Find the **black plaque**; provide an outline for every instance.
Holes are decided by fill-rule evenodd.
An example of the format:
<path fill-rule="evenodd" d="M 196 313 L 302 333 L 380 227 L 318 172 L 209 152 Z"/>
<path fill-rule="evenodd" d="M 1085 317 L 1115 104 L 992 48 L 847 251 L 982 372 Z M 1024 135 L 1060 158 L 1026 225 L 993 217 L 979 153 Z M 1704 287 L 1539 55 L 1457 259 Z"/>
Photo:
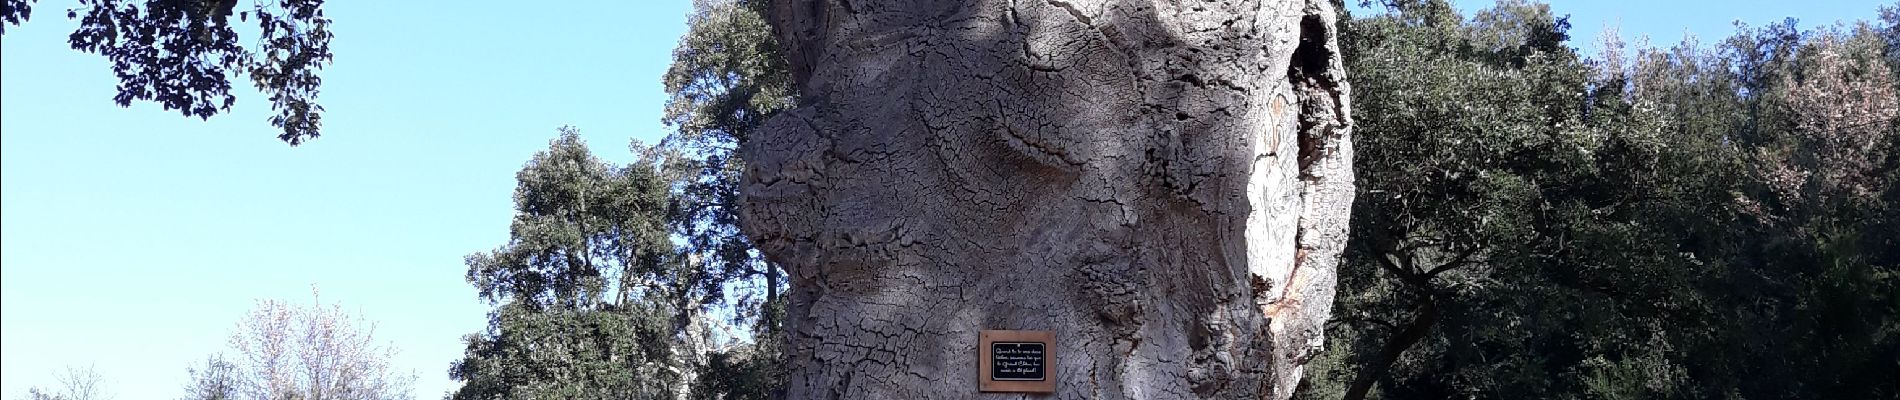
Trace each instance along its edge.
<path fill-rule="evenodd" d="M 1046 381 L 1046 372 L 1045 342 L 993 342 L 991 348 L 991 379 L 998 381 Z"/>

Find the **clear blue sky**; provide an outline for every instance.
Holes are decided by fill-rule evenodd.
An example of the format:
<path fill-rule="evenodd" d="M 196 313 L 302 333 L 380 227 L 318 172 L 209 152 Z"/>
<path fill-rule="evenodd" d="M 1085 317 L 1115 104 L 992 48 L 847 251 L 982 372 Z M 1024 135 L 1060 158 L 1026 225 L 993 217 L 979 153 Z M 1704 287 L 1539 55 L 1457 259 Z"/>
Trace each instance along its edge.
<path fill-rule="evenodd" d="M 104 59 L 69 50 L 64 39 L 74 26 L 62 13 L 72 0 L 43 0 L 33 21 L 8 31 L 0 43 L 0 349 L 0 398 L 17 399 L 31 385 L 52 385 L 54 372 L 67 365 L 95 365 L 120 400 L 177 398 L 188 366 L 223 348 L 233 325 L 260 297 L 307 301 L 310 285 L 380 324 L 378 334 L 403 349 L 395 365 L 418 373 L 417 399 L 433 399 L 454 385 L 444 371 L 461 354 L 460 336 L 483 328 L 486 310 L 463 280 L 462 255 L 494 248 L 506 239 L 514 172 L 564 124 L 579 126 L 599 156 L 624 163 L 628 139 L 656 140 L 667 131 L 658 121 L 664 95 L 658 83 L 691 5 L 689 0 L 568 2 L 544 5 L 527 2 L 331 2 L 337 60 L 324 74 L 325 136 L 296 149 L 275 140 L 264 99 L 246 91 L 232 113 L 203 122 L 140 103 L 123 110 L 111 102 L 115 82 Z M 1676 42 L 1686 30 L 1711 41 L 1728 34 L 1735 19 L 1760 25 L 1794 15 L 1806 26 L 1874 16 L 1874 1 L 1643 1 L 1557 1 L 1555 11 L 1572 15 L 1574 46 L 1587 46 L 1606 25 L 1619 25 L 1625 36 L 1650 35 L 1658 45 Z M 1468 11 L 1489 1 L 1458 1 Z"/>
<path fill-rule="evenodd" d="M 111 102 L 115 81 L 105 59 L 67 49 L 65 37 L 75 26 L 62 12 L 75 0 L 41 0 L 32 21 L 7 31 L 0 46 L 0 233 L 0 398 L 14 400 L 32 385 L 51 385 L 55 371 L 67 364 L 95 364 L 123 400 L 177 398 L 190 364 L 223 347 L 232 327 L 257 297 L 308 301 L 310 284 L 321 286 L 325 300 L 338 301 L 380 323 L 378 335 L 402 348 L 397 366 L 417 372 L 417 399 L 435 399 L 452 384 L 444 371 L 461 353 L 460 336 L 484 328 L 487 308 L 464 281 L 463 255 L 500 246 L 507 237 L 515 172 L 566 123 L 579 127 L 598 155 L 616 162 L 627 162 L 629 139 L 657 140 L 666 132 L 658 120 L 665 97 L 659 82 L 692 4 L 688 1 L 482 2 L 330 1 L 326 11 L 334 20 L 336 62 L 324 72 L 324 137 L 294 149 L 275 139 L 268 101 L 254 92 L 242 93 L 234 111 L 202 123 L 143 103 L 124 110 Z"/>

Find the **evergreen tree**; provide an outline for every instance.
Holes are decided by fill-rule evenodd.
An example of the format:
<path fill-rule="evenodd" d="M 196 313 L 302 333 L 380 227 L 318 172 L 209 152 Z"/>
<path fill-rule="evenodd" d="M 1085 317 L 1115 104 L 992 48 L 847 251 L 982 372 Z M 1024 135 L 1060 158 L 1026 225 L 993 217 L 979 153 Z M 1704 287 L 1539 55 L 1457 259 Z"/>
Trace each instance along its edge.
<path fill-rule="evenodd" d="M 679 180 L 674 189 L 672 233 L 684 241 L 680 249 L 695 270 L 703 272 L 704 303 L 722 306 L 751 339 L 730 343 L 704 357 L 692 395 L 704 399 L 765 399 L 779 391 L 783 381 L 783 290 L 788 283 L 781 268 L 763 258 L 738 226 L 739 186 L 746 163 L 735 150 L 759 130 L 766 119 L 791 105 L 794 97 L 789 74 L 770 26 L 765 23 L 762 1 L 696 0 L 687 31 L 674 53 L 674 61 L 663 80 L 670 95 L 664 121 L 676 130 L 662 145 L 674 157 L 670 167 Z"/>
<path fill-rule="evenodd" d="M 467 256 L 468 281 L 477 288 L 482 299 L 495 307 L 486 331 L 465 336 L 466 354 L 450 368 L 450 377 L 465 382 L 451 399 L 673 399 L 690 366 L 675 357 L 690 326 L 691 313 L 678 307 L 680 300 L 696 296 L 691 271 L 682 268 L 667 237 L 668 185 L 658 172 L 657 152 L 648 152 L 626 167 L 615 167 L 594 157 L 573 128 L 563 128 L 545 151 L 538 152 L 517 175 L 516 211 L 508 242 L 494 251 Z"/>
<path fill-rule="evenodd" d="M 1564 23 L 1541 5 L 1507 1 L 1465 19 L 1443 1 L 1392 1 L 1384 14 L 1349 20 L 1342 38 L 1357 97 L 1360 197 L 1355 209 L 1353 253 L 1341 273 L 1342 288 L 1324 362 L 1306 384 L 1305 398 L 1891 398 L 1897 393 L 1891 377 L 1900 373 L 1895 272 L 1900 244 L 1886 234 L 1895 229 L 1895 105 L 1891 32 L 1867 23 L 1802 31 L 1791 21 L 1742 31 L 1711 49 L 1691 41 L 1668 49 L 1628 49 L 1612 36 L 1597 59 L 1583 60 L 1565 45 Z"/>

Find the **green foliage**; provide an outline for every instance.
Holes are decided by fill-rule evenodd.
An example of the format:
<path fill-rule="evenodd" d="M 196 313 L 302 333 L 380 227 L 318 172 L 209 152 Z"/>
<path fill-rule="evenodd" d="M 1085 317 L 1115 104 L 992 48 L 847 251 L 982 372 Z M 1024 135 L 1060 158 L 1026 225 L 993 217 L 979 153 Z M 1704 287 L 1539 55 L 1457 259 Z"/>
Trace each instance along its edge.
<path fill-rule="evenodd" d="M 516 176 L 518 183 L 514 196 L 517 213 L 511 225 L 509 243 L 493 251 L 469 255 L 465 260 L 469 268 L 467 279 L 491 305 L 517 301 L 532 310 L 591 308 L 606 302 L 625 304 L 630 298 L 644 295 L 680 297 L 688 283 L 670 258 L 672 249 L 666 236 L 667 188 L 651 159 L 642 159 L 626 167 L 614 167 L 594 157 L 573 128 L 563 127 L 559 137 L 550 142 L 549 149 L 537 153 Z"/>
<path fill-rule="evenodd" d="M 1341 321 L 1359 321 L 1363 330 L 1334 337 L 1354 340 L 1362 350 L 1347 360 L 1358 367 L 1344 392 L 1347 398 L 1365 397 L 1375 379 L 1447 367 L 1420 355 L 1467 347 L 1495 362 L 1481 369 L 1457 368 L 1438 381 L 1397 384 L 1419 397 L 1451 395 L 1461 383 L 1509 386 L 1532 398 L 1548 392 L 1534 372 L 1547 361 L 1520 356 L 1540 349 L 1512 325 L 1524 322 L 1486 318 L 1485 314 L 1518 310 L 1487 310 L 1499 296 L 1544 296 L 1500 277 L 1502 266 L 1542 263 L 1540 244 L 1553 240 L 1536 228 L 1566 211 L 1585 207 L 1566 195 L 1594 189 L 1586 175 L 1597 170 L 1611 142 L 1584 126 L 1581 106 L 1587 77 L 1576 55 L 1555 43 L 1565 37 L 1566 22 L 1552 19 L 1545 7 L 1509 2 L 1479 14 L 1478 23 L 1463 24 L 1444 2 L 1421 2 L 1397 8 L 1385 17 L 1348 20 L 1342 38 L 1356 94 L 1356 166 L 1360 186 L 1344 283 L 1373 290 L 1344 290 L 1337 312 Z M 1484 342 L 1453 343 L 1442 333 L 1449 329 L 1470 330 L 1464 339 L 1495 337 Z M 1545 317 L 1527 312 L 1521 318 Z"/>
<path fill-rule="evenodd" d="M 1355 91 L 1359 186 L 1351 244 L 1327 347 L 1301 392 L 1302 398 L 1890 398 L 1900 394 L 1890 376 L 1900 376 L 1900 298 L 1893 272 L 1900 267 L 1900 243 L 1880 232 L 1900 232 L 1896 145 L 1892 23 L 1802 31 L 1791 22 L 1744 30 L 1712 50 L 1691 42 L 1671 49 L 1628 49 L 1612 37 L 1597 60 L 1584 60 L 1565 45 L 1567 24 L 1544 6 L 1508 0 L 1463 20 L 1443 1 L 1389 1 L 1386 14 L 1344 20 L 1341 39 Z"/>
<path fill-rule="evenodd" d="M 724 283 L 750 288 L 731 307 L 738 322 L 775 321 L 777 317 L 760 314 L 775 309 L 783 282 L 783 271 L 759 255 L 738 227 L 739 186 L 744 163 L 735 150 L 771 116 L 790 106 L 793 98 L 789 74 L 769 25 L 764 21 L 761 2 L 703 0 L 695 2 L 695 11 L 688 20 L 689 29 L 674 52 L 674 61 L 662 80 L 670 96 L 665 112 L 665 122 L 676 129 L 661 145 L 678 156 L 670 168 L 683 175 L 674 200 L 679 214 L 674 217 L 673 233 L 684 239 L 683 251 L 702 263 L 709 276 L 709 292 L 719 297 Z"/>
<path fill-rule="evenodd" d="M 736 324 L 751 328 L 751 341 L 707 353 L 691 392 L 695 399 L 772 399 L 783 385 L 782 320 L 784 273 L 778 266 L 763 258 L 741 231 L 738 224 L 739 188 L 745 163 L 736 150 L 759 131 L 766 119 L 791 106 L 794 96 L 790 75 L 771 29 L 764 19 L 764 2 L 748 1 L 696 0 L 695 11 L 689 19 L 689 29 L 674 52 L 674 61 L 663 80 L 671 97 L 666 105 L 665 122 L 677 130 L 661 145 L 677 156 L 669 168 L 682 176 L 675 190 L 672 233 L 684 240 L 682 252 L 707 274 L 708 289 L 731 314 Z M 728 286 L 743 289 L 729 297 L 716 289 Z"/>
<path fill-rule="evenodd" d="M 702 400 L 766 400 L 780 398 L 786 372 L 782 360 L 782 341 L 768 338 L 711 353 L 699 371 L 699 377 L 694 386 L 692 398 Z"/>
<path fill-rule="evenodd" d="M 758 3 L 699 1 L 663 82 L 671 95 L 664 120 L 677 130 L 658 147 L 633 146 L 641 159 L 624 168 L 597 161 L 569 129 L 518 173 L 517 214 L 509 244 L 492 252 L 468 256 L 469 280 L 487 301 L 498 306 L 487 332 L 467 337 L 467 356 L 451 368 L 451 376 L 465 382 L 455 399 L 548 398 L 670 398 L 682 390 L 699 399 L 762 399 L 774 397 L 783 383 L 780 322 L 784 273 L 757 253 L 738 226 L 739 183 L 744 165 L 736 150 L 770 116 L 792 104 L 790 78 Z M 699 314 L 705 307 L 723 308 L 737 324 L 750 328 L 753 340 L 710 351 L 698 342 Z"/>
<path fill-rule="evenodd" d="M 681 379 L 678 368 L 672 360 L 670 314 L 662 308 L 642 305 L 627 309 L 532 311 L 519 303 L 503 306 L 493 314 L 489 332 L 465 336 L 467 347 L 466 357 L 451 367 L 450 377 L 463 381 L 463 386 L 450 397 L 454 399 L 649 399 L 672 398 L 671 383 Z"/>
<path fill-rule="evenodd" d="M 774 36 L 762 13 L 763 3 L 725 0 L 696 0 L 694 14 L 689 16 L 688 29 L 673 54 L 674 62 L 663 77 L 666 90 L 672 95 L 665 109 L 665 121 L 678 130 L 671 140 L 690 143 L 693 149 L 730 149 L 758 129 L 765 119 L 791 105 L 792 95 L 790 76 Z"/>
<path fill-rule="evenodd" d="M 71 48 L 107 57 L 119 82 L 114 100 L 123 107 L 135 101 L 151 101 L 189 117 L 207 118 L 230 109 L 236 98 L 230 93 L 232 74 L 247 75 L 256 88 L 268 95 L 277 114 L 269 120 L 283 131 L 277 136 L 293 146 L 320 135 L 322 107 L 315 102 L 321 87 L 320 70 L 332 60 L 330 19 L 324 15 L 323 0 L 259 0 L 248 10 L 237 10 L 237 0 L 81 0 L 79 8 L 69 9 L 66 16 L 80 21 L 80 27 L 68 37 Z M 30 19 L 33 0 L 6 0 L 0 16 L 0 34 L 6 24 L 17 25 Z M 234 12 L 241 23 L 255 20 L 260 33 L 247 48 L 229 22 Z"/>
<path fill-rule="evenodd" d="M 457 399 L 493 399 L 668 398 L 675 390 L 673 383 L 683 379 L 681 362 L 675 357 L 676 335 L 686 330 L 697 298 L 695 273 L 678 261 L 667 235 L 668 185 L 659 173 L 658 151 L 644 151 L 639 159 L 626 167 L 616 167 L 594 157 L 573 128 L 563 128 L 546 150 L 536 154 L 517 175 L 516 211 L 509 242 L 494 251 L 467 256 L 468 281 L 478 289 L 481 297 L 495 307 L 487 331 L 466 336 L 465 358 L 452 364 L 449 375 L 465 384 L 449 397 Z"/>

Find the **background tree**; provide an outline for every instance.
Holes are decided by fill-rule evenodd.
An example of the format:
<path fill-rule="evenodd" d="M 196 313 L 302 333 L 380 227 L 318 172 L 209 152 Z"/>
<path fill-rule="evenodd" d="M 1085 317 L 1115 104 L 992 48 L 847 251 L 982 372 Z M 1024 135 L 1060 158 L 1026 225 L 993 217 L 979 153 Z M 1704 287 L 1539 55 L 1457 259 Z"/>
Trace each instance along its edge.
<path fill-rule="evenodd" d="M 1345 290 L 1335 320 L 1356 325 L 1333 342 L 1350 341 L 1363 348 L 1350 362 L 1357 367 L 1340 396 L 1362 398 L 1394 369 L 1425 368 L 1418 353 L 1437 353 L 1452 345 L 1477 346 L 1444 342 L 1437 333 L 1452 329 L 1499 329 L 1476 325 L 1487 300 L 1523 289 L 1498 280 L 1500 265 L 1533 251 L 1539 240 L 1531 226 L 1550 215 L 1543 211 L 1564 206 L 1563 191 L 1590 190 L 1579 176 L 1594 170 L 1606 138 L 1585 129 L 1581 112 L 1586 77 L 1577 56 L 1562 45 L 1568 25 L 1542 5 L 1504 1 L 1466 21 L 1443 1 L 1392 2 L 1386 15 L 1344 22 L 1345 60 L 1355 83 L 1365 82 L 1360 90 L 1356 168 L 1360 185 L 1353 223 L 1352 261 L 1341 279 Z M 1502 341 L 1482 344 L 1500 352 L 1536 352 L 1536 343 Z M 1432 382 L 1393 385 L 1427 397 L 1445 393 Z M 1538 368 L 1536 360 L 1521 360 L 1510 368 Z"/>
<path fill-rule="evenodd" d="M 254 87 L 268 96 L 276 113 L 269 122 L 282 131 L 277 136 L 293 146 L 320 136 L 322 108 L 316 101 L 321 87 L 320 71 L 332 60 L 330 19 L 323 14 L 323 0 L 258 0 L 241 9 L 236 0 L 80 0 L 77 6 L 67 10 L 66 17 L 79 20 L 80 26 L 68 39 L 73 49 L 107 57 L 119 82 L 114 100 L 123 107 L 135 101 L 150 101 L 188 117 L 207 118 L 230 109 L 236 98 L 231 92 L 233 76 L 248 77 Z M 30 19 L 36 0 L 6 0 L 0 7 L 0 34 L 6 24 L 18 25 Z M 230 21 L 234 13 L 239 23 L 256 22 L 258 37 L 249 39 L 254 45 L 247 47 Z"/>
<path fill-rule="evenodd" d="M 1712 343 L 1696 352 L 1723 356 L 1690 364 L 1692 374 L 1701 369 L 1749 397 L 1878 398 L 1900 396 L 1900 384 L 1875 377 L 1900 373 L 1900 339 L 1889 333 L 1900 330 L 1900 253 L 1900 242 L 1887 233 L 1900 226 L 1900 192 L 1895 176 L 1897 146 L 1895 79 L 1883 52 L 1896 48 L 1867 23 L 1799 31 L 1791 22 L 1743 31 L 1723 44 L 1739 67 L 1747 113 L 1735 136 L 1748 168 L 1732 199 L 1742 209 L 1731 230 L 1740 234 L 1728 240 L 1738 246 L 1721 257 L 1730 263 L 1704 291 L 1716 305 Z"/>
<path fill-rule="evenodd" d="M 464 385 L 449 397 L 457 399 L 569 398 L 673 398 L 691 377 L 687 355 L 696 354 L 701 334 L 691 309 L 703 295 L 698 275 L 675 255 L 667 234 L 669 209 L 667 183 L 659 173 L 661 152 L 634 144 L 639 159 L 626 167 L 616 167 L 594 157 L 573 128 L 563 128 L 545 151 L 538 152 L 517 175 L 516 212 L 508 242 L 495 250 L 467 256 L 468 281 L 477 288 L 482 299 L 495 307 L 487 331 L 465 336 L 466 355 L 450 367 L 450 376 Z"/>
<path fill-rule="evenodd" d="M 104 378 L 91 366 L 82 367 L 68 366 L 63 371 L 56 375 L 57 386 L 51 389 L 36 387 L 29 388 L 25 400 L 109 400 L 113 398 L 105 386 Z"/>
<path fill-rule="evenodd" d="M 1392 1 L 1384 14 L 1349 19 L 1343 41 L 1360 101 L 1358 133 L 1360 188 L 1352 250 L 1321 370 L 1306 383 L 1305 398 L 1887 398 L 1896 395 L 1895 384 L 1875 377 L 1899 375 L 1896 297 L 1897 242 L 1881 233 L 1895 229 L 1893 50 L 1891 31 L 1864 24 L 1801 30 L 1791 21 L 1741 31 L 1712 49 L 1691 41 L 1669 48 L 1628 48 L 1612 35 L 1597 60 L 1582 60 L 1565 44 L 1561 20 L 1541 5 L 1507 1 L 1463 19 L 1442 1 Z"/>
<path fill-rule="evenodd" d="M 664 121 L 676 130 L 657 147 L 633 146 L 640 160 L 624 168 L 611 167 L 585 154 L 585 145 L 566 134 L 522 171 L 514 243 L 495 252 L 469 257 L 470 279 L 497 308 L 487 334 L 470 337 L 470 354 L 452 368 L 451 375 L 466 382 L 456 398 L 527 397 L 579 387 L 607 395 L 620 386 L 632 398 L 691 394 L 694 398 L 765 398 L 782 386 L 781 346 L 782 269 L 762 259 L 737 226 L 738 180 L 745 164 L 734 152 L 767 118 L 792 103 L 788 74 L 759 2 L 698 1 L 663 81 L 670 95 Z M 553 337 L 533 337 L 531 332 L 614 332 L 582 354 L 516 352 L 520 348 Z M 597 290 L 613 291 L 612 301 L 595 307 L 587 296 Z M 589 372 L 536 374 L 528 371 L 562 370 L 591 362 Z M 742 330 L 715 336 L 708 326 L 736 324 Z M 701 318 L 709 308 L 730 319 L 722 322 Z M 572 322 L 581 315 L 596 316 L 595 323 Z M 551 296 L 557 304 L 522 301 Z M 586 361 L 610 356 L 615 362 Z M 602 191 L 603 186 L 635 189 Z"/>
<path fill-rule="evenodd" d="M 734 324 L 747 330 L 721 349 L 706 355 L 692 393 L 698 399 L 764 399 L 782 387 L 783 289 L 787 283 L 780 267 L 762 257 L 738 227 L 739 184 L 746 163 L 735 150 L 760 130 L 764 121 L 792 104 L 794 95 L 778 43 L 763 15 L 764 2 L 731 0 L 696 0 L 687 31 L 674 53 L 674 61 L 662 80 L 670 96 L 665 112 L 665 122 L 676 130 L 661 145 L 674 156 L 669 167 L 675 177 L 671 233 L 682 240 L 679 250 L 695 270 L 704 271 L 701 285 L 707 297 L 698 302 L 725 310 Z"/>
<path fill-rule="evenodd" d="M 661 145 L 679 155 L 673 167 L 683 176 L 675 189 L 678 214 L 674 219 L 673 232 L 685 240 L 681 250 L 692 255 L 709 273 L 707 293 L 718 297 L 722 284 L 731 283 L 750 290 L 737 294 L 734 316 L 742 321 L 774 321 L 776 317 L 764 315 L 779 306 L 779 294 L 784 284 L 781 269 L 760 257 L 749 240 L 739 231 L 737 218 L 739 177 L 745 163 L 734 151 L 759 129 L 764 120 L 789 106 L 793 100 L 788 74 L 770 27 L 761 13 L 762 3 L 731 0 L 695 0 L 695 11 L 688 19 L 688 29 L 674 53 L 674 60 L 663 80 L 670 97 L 665 110 L 665 122 L 676 130 Z"/>
<path fill-rule="evenodd" d="M 183 400 L 237 400 L 242 398 L 240 390 L 242 381 L 237 365 L 227 360 L 221 355 L 214 355 L 206 358 L 205 363 L 201 366 L 188 369 L 189 380 L 185 388 L 186 394 L 179 399 Z"/>
<path fill-rule="evenodd" d="M 340 304 L 323 304 L 313 289 L 312 304 L 296 305 L 280 300 L 262 300 L 239 324 L 231 339 L 231 345 L 238 357 L 227 371 L 215 356 L 204 370 L 196 373 L 201 385 L 209 381 L 211 393 L 221 393 L 220 374 L 235 373 L 237 393 L 246 399 L 265 400 L 299 399 L 376 400 L 409 398 L 414 376 L 393 370 L 389 363 L 397 350 L 393 345 L 375 340 L 375 326 L 362 318 L 344 312 Z"/>

